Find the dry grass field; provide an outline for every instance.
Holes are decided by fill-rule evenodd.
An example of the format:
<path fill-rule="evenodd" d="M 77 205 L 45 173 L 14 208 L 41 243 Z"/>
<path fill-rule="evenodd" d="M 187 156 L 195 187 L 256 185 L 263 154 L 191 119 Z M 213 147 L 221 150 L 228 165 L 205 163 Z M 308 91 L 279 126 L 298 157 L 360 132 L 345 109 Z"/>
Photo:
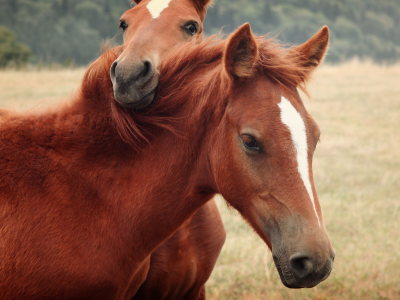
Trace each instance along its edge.
<path fill-rule="evenodd" d="M 313 98 L 310 102 L 303 97 L 307 107 L 319 125 L 322 132 L 320 143 L 315 154 L 313 166 L 316 186 L 322 207 L 326 226 L 337 254 L 333 272 L 325 282 L 312 289 L 290 290 L 282 285 L 269 252 L 264 244 L 235 212 L 228 211 L 221 198 L 218 202 L 227 232 L 227 240 L 217 265 L 207 285 L 208 299 L 275 299 L 363 299 L 400 299 L 400 66 L 383 67 L 353 62 L 338 66 L 324 66 L 316 72 L 315 79 L 309 86 Z M 84 69 L 53 71 L 0 71 L 0 107 L 27 110 L 43 102 L 56 103 L 77 88 Z"/>

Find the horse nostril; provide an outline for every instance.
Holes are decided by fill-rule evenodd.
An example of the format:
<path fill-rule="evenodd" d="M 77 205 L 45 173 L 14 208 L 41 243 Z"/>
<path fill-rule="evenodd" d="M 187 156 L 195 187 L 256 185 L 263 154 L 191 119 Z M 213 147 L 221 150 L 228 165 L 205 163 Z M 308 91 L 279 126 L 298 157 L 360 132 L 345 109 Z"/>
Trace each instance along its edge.
<path fill-rule="evenodd" d="M 151 68 L 152 70 L 151 66 L 152 66 L 150 61 L 146 61 L 144 62 L 145 70 L 144 75 L 145 75 L 150 72 L 151 72 Z"/>
<path fill-rule="evenodd" d="M 290 267 L 293 273 L 299 278 L 303 278 L 307 276 L 313 272 L 314 265 L 313 260 L 311 257 L 304 253 L 298 253 L 300 254 L 295 254 L 290 257 Z"/>
<path fill-rule="evenodd" d="M 112 83 L 115 84 L 116 80 L 115 81 L 116 77 L 116 73 L 115 75 L 117 63 L 118 62 L 114 61 L 110 69 L 110 75 Z"/>
<path fill-rule="evenodd" d="M 141 73 L 139 75 L 137 79 L 137 81 L 141 83 L 145 83 L 151 78 L 153 71 L 153 66 L 151 62 L 152 61 L 146 60 L 143 63 L 143 69 Z"/>

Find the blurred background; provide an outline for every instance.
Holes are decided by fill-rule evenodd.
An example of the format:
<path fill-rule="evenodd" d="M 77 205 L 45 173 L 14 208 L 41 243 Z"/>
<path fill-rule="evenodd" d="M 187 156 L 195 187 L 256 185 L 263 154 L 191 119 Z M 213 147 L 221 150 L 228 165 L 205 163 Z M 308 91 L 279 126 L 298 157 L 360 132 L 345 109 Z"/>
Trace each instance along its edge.
<path fill-rule="evenodd" d="M 245 22 L 250 22 L 253 30 L 259 34 L 269 33 L 272 37 L 279 33 L 279 40 L 289 44 L 305 43 L 322 25 L 328 25 L 331 32 L 331 43 L 326 61 L 315 73 L 308 85 L 312 99 L 302 95 L 306 108 L 319 125 L 322 134 L 313 159 L 314 180 L 323 213 L 324 221 L 337 255 L 332 273 L 328 279 L 312 289 L 290 290 L 282 285 L 268 248 L 234 210 L 229 210 L 221 197 L 216 197 L 227 233 L 227 239 L 217 264 L 207 286 L 207 300 L 257 300 L 261 299 L 292 300 L 344 300 L 400 300 L 400 47 L 400 0 L 215 0 L 206 17 L 205 30 L 207 34 L 217 33 L 223 25 L 226 34 Z M 128 0 L 0 0 L 0 107 L 20 111 L 32 110 L 51 104 L 57 104 L 78 89 L 87 64 L 98 56 L 103 39 L 119 37 L 118 28 L 120 15 L 132 6 Z"/>
<path fill-rule="evenodd" d="M 243 0 L 215 0 L 213 6 L 209 9 L 205 23 L 205 34 L 215 34 L 224 26 L 224 33 L 231 32 L 244 22 L 250 22 L 253 30 L 262 35 L 269 33 L 273 36 L 279 33 L 279 39 L 284 42 L 298 44 L 303 43 L 324 24 L 331 28 L 331 44 L 329 54 L 326 61 L 330 63 L 338 63 L 355 57 L 370 59 L 379 63 L 392 63 L 400 60 L 400 0 Z M 0 0 L 0 53 L 0 67 L 9 64 L 20 64 L 27 61 L 34 63 L 50 63 L 86 65 L 98 55 L 102 40 L 117 36 L 119 18 L 123 12 L 131 7 L 130 0 Z"/>

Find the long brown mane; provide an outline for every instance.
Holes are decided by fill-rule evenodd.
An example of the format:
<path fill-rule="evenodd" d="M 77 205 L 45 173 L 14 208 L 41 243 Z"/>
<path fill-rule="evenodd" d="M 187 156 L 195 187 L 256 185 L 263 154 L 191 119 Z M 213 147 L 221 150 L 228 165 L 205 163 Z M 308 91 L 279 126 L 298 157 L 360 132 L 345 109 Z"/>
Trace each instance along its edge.
<path fill-rule="evenodd" d="M 123 46 L 111 47 L 110 44 L 105 44 L 102 49 L 102 55 L 98 59 L 91 63 L 85 73 L 82 81 L 81 90 L 80 90 L 84 99 L 96 99 L 96 101 L 102 101 L 103 99 L 107 99 L 111 101 L 113 98 L 115 102 L 113 95 L 112 84 L 110 78 L 110 67 L 113 62 L 118 56 Z"/>
<path fill-rule="evenodd" d="M 191 43 L 177 48 L 169 53 L 161 67 L 160 74 L 161 72 L 159 87 L 160 94 L 164 97 L 170 98 L 179 97 L 181 93 L 172 91 L 180 91 L 187 81 L 193 81 L 193 72 L 200 72 L 200 76 L 208 70 L 207 66 L 211 66 L 219 65 L 221 68 L 223 52 L 225 51 L 226 40 L 221 40 L 220 36 L 211 36 L 198 45 Z M 288 87 L 299 86 L 302 90 L 306 92 L 305 82 L 309 79 L 309 74 L 308 69 L 304 66 L 303 61 L 299 59 L 299 55 L 295 51 L 293 46 L 289 48 L 285 47 L 274 39 L 267 39 L 263 36 L 256 37 L 259 53 L 258 59 L 255 63 L 254 69 L 258 69 L 253 74 L 262 73 L 273 81 L 283 86 Z M 195 87 L 197 92 L 193 94 L 201 95 L 212 86 L 220 82 L 209 81 L 205 80 L 195 85 L 191 84 L 191 90 Z M 223 90 L 223 94 L 227 94 L 229 90 Z M 230 88 L 230 86 L 225 86 L 225 88 Z M 221 71 L 219 67 L 217 71 Z"/>
<path fill-rule="evenodd" d="M 136 151 L 140 151 L 144 144 L 149 142 L 154 134 L 162 128 L 179 134 L 174 125 L 180 119 L 176 117 L 176 112 L 181 109 L 183 104 L 189 101 L 196 104 L 202 99 L 212 98 L 219 99 L 229 96 L 230 84 L 222 70 L 222 61 L 226 40 L 222 40 L 220 36 L 212 36 L 200 43 L 196 41 L 175 48 L 168 54 L 160 68 L 160 80 L 156 100 L 154 104 L 143 110 L 137 111 L 121 107 L 115 100 L 112 93 L 112 87 L 109 75 L 109 68 L 122 49 L 114 48 L 105 51 L 101 57 L 90 66 L 85 75 L 82 90 L 86 99 L 91 98 L 102 99 L 106 98 L 110 101 L 112 118 L 118 132 L 123 140 L 132 146 Z M 267 39 L 263 37 L 256 37 L 259 54 L 254 66 L 255 76 L 262 74 L 286 88 L 299 87 L 307 93 L 305 83 L 308 79 L 309 73 L 299 57 L 292 48 L 284 47 L 274 39 Z M 218 104 L 222 110 L 226 101 Z M 207 107 L 202 107 L 198 109 L 207 109 Z"/>

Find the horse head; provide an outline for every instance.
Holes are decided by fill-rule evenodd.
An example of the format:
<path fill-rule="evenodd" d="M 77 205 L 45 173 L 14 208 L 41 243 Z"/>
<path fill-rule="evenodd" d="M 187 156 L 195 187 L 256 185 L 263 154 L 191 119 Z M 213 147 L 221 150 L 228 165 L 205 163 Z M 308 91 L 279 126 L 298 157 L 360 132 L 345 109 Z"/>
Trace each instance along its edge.
<path fill-rule="evenodd" d="M 124 32 L 124 44 L 123 51 L 111 66 L 110 72 L 115 98 L 122 105 L 137 109 L 145 108 L 153 101 L 158 81 L 158 69 L 163 55 L 177 44 L 188 41 L 193 38 L 201 38 L 203 29 L 202 24 L 206 14 L 206 10 L 210 0 L 135 0 L 136 6 L 125 12 L 120 19 L 120 26 Z"/>
<path fill-rule="evenodd" d="M 328 46 L 329 34 L 328 28 L 324 27 L 303 45 L 285 52 L 280 49 L 264 51 L 263 47 L 271 48 L 271 45 L 265 45 L 255 38 L 247 23 L 229 37 L 224 51 L 221 75 L 229 81 L 229 90 L 225 112 L 213 138 L 210 159 L 217 189 L 231 206 L 237 209 L 272 250 L 274 261 L 284 285 L 291 288 L 312 287 L 328 277 L 331 271 L 335 255 L 322 219 L 321 209 L 314 184 L 312 169 L 312 158 L 320 136 L 320 131 L 316 122 L 306 110 L 296 89 L 309 78 L 312 72 L 322 61 Z"/>

